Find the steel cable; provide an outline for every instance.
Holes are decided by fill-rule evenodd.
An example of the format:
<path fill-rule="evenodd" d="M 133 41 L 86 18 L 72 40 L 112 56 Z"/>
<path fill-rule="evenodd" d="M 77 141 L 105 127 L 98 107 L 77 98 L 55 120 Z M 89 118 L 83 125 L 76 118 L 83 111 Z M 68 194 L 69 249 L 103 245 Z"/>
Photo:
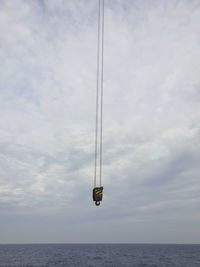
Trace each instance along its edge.
<path fill-rule="evenodd" d="M 98 29 L 97 46 L 97 76 L 96 93 L 96 114 L 95 131 L 95 158 L 94 175 L 94 187 L 96 187 L 97 171 L 97 163 L 98 149 L 97 145 L 98 147 L 98 112 L 99 106 L 98 108 L 99 100 L 99 62 L 100 44 L 100 3 L 101 5 L 100 0 L 99 0 L 99 4 L 98 21 Z"/>
<path fill-rule="evenodd" d="M 101 89 L 100 96 L 100 131 L 99 136 L 100 134 L 99 143 L 99 177 L 100 187 L 102 183 L 102 152 L 103 144 L 102 140 L 103 126 L 103 74 L 104 68 L 103 70 L 104 44 L 104 0 L 99 0 L 98 24 L 98 28 L 97 47 L 97 73 L 96 94 L 96 112 L 95 133 L 95 156 L 94 177 L 94 187 L 96 187 L 97 181 L 97 171 L 98 149 L 98 142 L 99 120 L 99 88 Z M 101 66 L 101 70 L 100 72 L 100 68 Z M 102 7 L 101 5 L 102 2 Z M 102 8 L 102 13 L 101 11 Z M 101 17 L 102 14 L 102 19 Z"/>
<path fill-rule="evenodd" d="M 103 143 L 102 139 L 103 127 L 103 81 L 104 67 L 103 69 L 104 63 L 104 0 L 102 0 L 102 34 L 101 38 L 102 42 L 101 47 L 102 45 L 101 56 L 101 114 L 100 119 L 101 117 L 100 124 L 100 187 L 102 184 L 102 155 Z"/>

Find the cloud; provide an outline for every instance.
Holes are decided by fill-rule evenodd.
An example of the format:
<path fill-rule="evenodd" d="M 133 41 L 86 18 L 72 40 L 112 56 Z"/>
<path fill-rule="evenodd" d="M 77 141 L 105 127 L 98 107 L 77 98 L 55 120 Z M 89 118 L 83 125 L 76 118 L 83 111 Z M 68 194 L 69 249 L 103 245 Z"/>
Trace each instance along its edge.
<path fill-rule="evenodd" d="M 14 2 L 2 1 L 0 12 L 1 73 L 0 86 L 0 206 L 2 217 L 2 231 L 7 232 L 13 228 L 12 221 L 24 219 L 21 238 L 14 229 L 11 236 L 2 235 L 2 242 L 30 242 L 35 239 L 31 234 L 26 238 L 27 216 L 32 219 L 31 229 L 45 232 L 45 227 L 35 223 L 39 218 L 45 223 L 49 222 L 48 231 L 37 241 L 64 242 L 94 242 L 94 235 L 89 232 L 102 225 L 102 233 L 96 233 L 100 242 L 175 242 L 172 232 L 181 224 L 182 229 L 176 242 L 196 242 L 199 232 L 196 226 L 200 219 L 197 213 L 199 202 L 198 192 L 200 188 L 199 148 L 200 134 L 198 122 L 200 118 L 199 101 L 200 80 L 198 71 L 200 59 L 198 30 L 200 9 L 198 1 L 129 1 L 106 1 L 105 24 L 104 118 L 103 133 L 103 181 L 105 192 L 103 203 L 99 210 L 94 209 L 91 197 L 93 182 L 93 171 L 96 69 L 97 35 L 97 2 L 93 1 L 44 1 L 32 1 L 26 2 L 19 0 Z M 162 223 L 168 225 L 166 234 L 162 234 Z M 65 223 L 68 228 L 69 239 L 64 235 Z M 86 233 L 82 236 L 78 235 L 77 227 Z M 57 227 L 56 234 L 46 234 Z M 192 228 L 196 230 L 189 235 L 185 233 Z M 146 241 L 143 234 L 142 224 L 146 232 Z M 131 231 L 132 224 L 137 230 Z M 158 235 L 152 236 L 158 229 Z M 128 231 L 123 232 L 124 226 Z M 173 224 L 173 230 L 169 227 Z"/>

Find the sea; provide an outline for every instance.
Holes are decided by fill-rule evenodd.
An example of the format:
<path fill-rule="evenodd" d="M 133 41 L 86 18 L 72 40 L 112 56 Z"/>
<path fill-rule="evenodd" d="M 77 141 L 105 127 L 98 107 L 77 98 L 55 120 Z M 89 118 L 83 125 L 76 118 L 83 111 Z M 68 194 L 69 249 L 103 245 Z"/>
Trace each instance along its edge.
<path fill-rule="evenodd" d="M 127 266 L 143 267 L 147 266 L 156 267 L 165 267 L 167 266 L 171 267 L 175 266 L 180 267 L 200 267 L 200 245 L 178 245 L 144 244 L 25 244 L 15 245 L 10 244 L 8 245 L 0 245 L 0 266 L 7 267 L 44 267 L 65 266 L 69 267 L 78 266 L 86 266 L 97 267 L 108 266 L 119 267 Z"/>

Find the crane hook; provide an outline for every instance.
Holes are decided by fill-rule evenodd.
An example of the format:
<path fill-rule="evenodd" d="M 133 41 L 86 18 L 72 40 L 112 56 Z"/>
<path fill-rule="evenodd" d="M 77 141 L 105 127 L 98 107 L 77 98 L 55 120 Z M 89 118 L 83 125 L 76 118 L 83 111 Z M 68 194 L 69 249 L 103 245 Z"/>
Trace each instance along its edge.
<path fill-rule="evenodd" d="M 101 201 L 102 201 L 103 193 L 103 187 L 95 187 L 93 190 L 93 200 L 95 201 L 95 205 L 98 206 L 99 206 Z"/>

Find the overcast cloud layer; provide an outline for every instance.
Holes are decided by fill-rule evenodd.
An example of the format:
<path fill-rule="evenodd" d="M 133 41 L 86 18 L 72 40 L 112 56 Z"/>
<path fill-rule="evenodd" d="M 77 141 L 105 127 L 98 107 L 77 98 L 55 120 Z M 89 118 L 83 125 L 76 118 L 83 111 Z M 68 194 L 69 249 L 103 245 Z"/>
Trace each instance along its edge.
<path fill-rule="evenodd" d="M 0 193 L 0 243 L 24 242 L 147 242 L 200 243 L 200 104 L 200 4 L 199 0 L 166 1 L 156 0 L 147 1 L 127 0 L 105 0 L 105 23 L 104 126 L 103 183 L 105 190 L 102 205 L 97 208 L 92 201 L 91 193 L 93 185 L 95 103 L 98 0 L 44 0 L 38 1 L 0 0 Z"/>

